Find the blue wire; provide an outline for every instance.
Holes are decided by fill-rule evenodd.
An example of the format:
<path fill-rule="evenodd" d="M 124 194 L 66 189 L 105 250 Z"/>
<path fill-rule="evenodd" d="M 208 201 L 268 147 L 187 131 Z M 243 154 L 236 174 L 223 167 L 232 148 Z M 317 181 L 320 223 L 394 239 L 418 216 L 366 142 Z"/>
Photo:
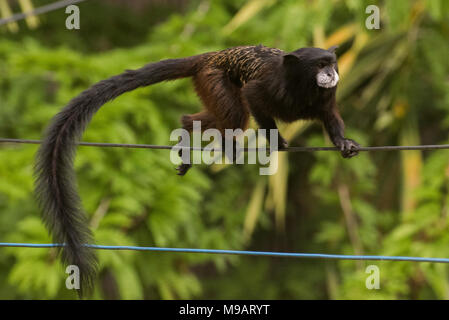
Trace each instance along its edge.
<path fill-rule="evenodd" d="M 148 247 L 130 246 L 119 246 L 97 245 L 85 245 L 88 247 L 104 250 L 127 250 L 142 251 L 165 252 L 192 253 L 219 254 L 242 255 L 265 256 L 281 257 L 302 258 L 350 260 L 361 260 L 384 261 L 405 261 L 422 262 L 445 263 L 449 263 L 449 258 L 429 258 L 401 256 L 360 255 L 350 255 L 330 254 L 308 253 L 271 252 L 257 251 L 224 250 L 212 249 L 175 248 Z M 40 244 L 18 243 L 0 243 L 0 247 L 13 247 L 36 248 L 51 248 L 65 246 L 62 244 Z"/>

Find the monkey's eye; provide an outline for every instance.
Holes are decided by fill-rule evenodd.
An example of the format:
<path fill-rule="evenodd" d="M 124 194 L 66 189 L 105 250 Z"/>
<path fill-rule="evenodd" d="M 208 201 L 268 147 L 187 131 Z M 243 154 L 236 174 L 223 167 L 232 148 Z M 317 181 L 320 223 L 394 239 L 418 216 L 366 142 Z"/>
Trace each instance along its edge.
<path fill-rule="evenodd" d="M 326 65 L 326 63 L 324 62 L 320 62 L 319 61 L 318 66 L 320 69 L 325 67 Z"/>

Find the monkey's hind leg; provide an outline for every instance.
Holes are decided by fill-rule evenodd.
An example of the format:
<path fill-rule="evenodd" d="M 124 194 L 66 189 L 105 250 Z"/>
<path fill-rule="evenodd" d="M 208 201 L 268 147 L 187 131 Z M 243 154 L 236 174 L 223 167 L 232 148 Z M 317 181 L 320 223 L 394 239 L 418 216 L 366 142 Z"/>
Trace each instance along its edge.
<path fill-rule="evenodd" d="M 201 121 L 201 129 L 202 131 L 207 129 L 216 127 L 216 120 L 214 116 L 207 111 L 203 111 L 198 113 L 189 115 L 183 115 L 181 118 L 182 128 L 190 132 L 194 131 L 193 130 L 193 121 Z M 184 176 L 193 165 L 190 163 L 182 163 L 175 169 L 178 171 L 177 175 Z M 178 153 L 181 158 L 182 154 L 182 150 Z"/>
<path fill-rule="evenodd" d="M 247 130 L 249 119 L 249 111 L 245 104 L 242 102 L 241 89 L 230 80 L 228 75 L 223 70 L 215 69 L 208 69 L 207 71 L 197 74 L 194 79 L 195 88 L 199 97 L 210 114 L 214 115 L 216 122 L 214 128 L 220 130 L 223 137 L 222 142 L 222 150 L 227 142 L 232 144 L 232 155 L 225 153 L 229 160 L 235 161 L 237 154 L 237 145 L 234 137 L 226 139 L 225 130 L 230 129 L 234 130 L 238 129 Z"/>

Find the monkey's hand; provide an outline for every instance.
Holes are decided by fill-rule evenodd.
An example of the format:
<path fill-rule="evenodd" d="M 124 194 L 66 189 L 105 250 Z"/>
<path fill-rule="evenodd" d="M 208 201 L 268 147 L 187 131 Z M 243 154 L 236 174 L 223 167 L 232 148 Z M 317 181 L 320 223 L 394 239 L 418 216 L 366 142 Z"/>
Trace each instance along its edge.
<path fill-rule="evenodd" d="M 361 147 L 358 143 L 351 139 L 343 138 L 339 139 L 335 141 L 335 146 L 340 149 L 341 153 L 344 158 L 350 158 L 357 155 L 359 151 L 357 150 Z"/>
<path fill-rule="evenodd" d="M 279 150 L 286 149 L 288 147 L 288 143 L 283 137 L 279 135 L 278 138 L 278 148 Z"/>

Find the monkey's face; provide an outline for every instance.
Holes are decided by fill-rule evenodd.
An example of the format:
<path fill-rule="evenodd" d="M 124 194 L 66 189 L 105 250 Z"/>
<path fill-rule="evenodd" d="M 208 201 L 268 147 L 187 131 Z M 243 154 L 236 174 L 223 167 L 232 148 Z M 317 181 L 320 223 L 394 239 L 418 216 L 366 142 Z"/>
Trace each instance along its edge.
<path fill-rule="evenodd" d="M 322 60 L 317 62 L 316 69 L 317 70 L 316 77 L 316 82 L 319 87 L 328 88 L 332 88 L 336 86 L 339 80 L 339 76 L 336 68 L 336 63 L 331 60 Z"/>
<path fill-rule="evenodd" d="M 335 53 L 337 46 L 334 46 L 326 50 L 318 48 L 302 48 L 295 51 L 284 56 L 284 64 L 288 71 L 289 76 L 298 76 L 302 79 L 307 79 L 307 81 L 314 81 L 316 85 L 322 88 L 333 88 L 337 85 L 339 78 L 337 60 Z"/>

